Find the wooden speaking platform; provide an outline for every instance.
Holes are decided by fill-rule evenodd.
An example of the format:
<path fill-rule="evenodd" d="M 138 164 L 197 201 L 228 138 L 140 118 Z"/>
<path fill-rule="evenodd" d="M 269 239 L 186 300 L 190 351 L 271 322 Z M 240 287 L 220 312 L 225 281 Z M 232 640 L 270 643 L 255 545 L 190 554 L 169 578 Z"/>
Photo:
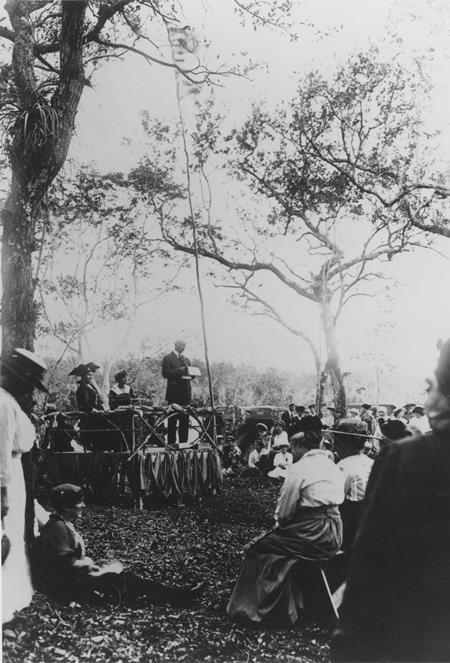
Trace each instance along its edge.
<path fill-rule="evenodd" d="M 194 497 L 207 493 L 217 493 L 222 482 L 222 471 L 219 455 L 216 447 L 213 420 L 214 413 L 210 411 L 199 413 L 192 408 L 187 408 L 192 423 L 189 447 L 182 449 L 169 448 L 165 440 L 168 419 L 180 412 L 169 408 L 127 408 L 88 415 L 77 412 L 52 414 L 48 419 L 42 437 L 39 465 L 41 477 L 45 473 L 45 481 L 54 484 L 68 482 L 84 486 L 94 497 L 105 495 L 112 497 L 123 495 L 129 488 L 137 505 L 141 505 L 143 496 L 155 494 L 168 498 Z"/>

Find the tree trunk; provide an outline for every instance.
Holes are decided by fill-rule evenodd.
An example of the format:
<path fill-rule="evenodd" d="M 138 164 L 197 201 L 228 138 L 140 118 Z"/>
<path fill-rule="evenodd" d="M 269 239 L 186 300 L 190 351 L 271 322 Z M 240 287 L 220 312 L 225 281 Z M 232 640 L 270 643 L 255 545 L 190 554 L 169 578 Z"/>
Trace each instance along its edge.
<path fill-rule="evenodd" d="M 34 301 L 35 284 L 33 280 L 32 263 L 32 253 L 34 249 L 34 223 L 25 192 L 15 176 L 13 176 L 10 193 L 2 214 L 3 226 L 2 253 L 2 272 L 3 292 L 1 322 L 3 331 L 2 340 L 2 351 L 4 356 L 10 352 L 14 347 L 23 347 L 30 350 L 34 350 L 34 335 L 37 313 L 37 307 Z"/>
<path fill-rule="evenodd" d="M 12 57 L 12 76 L 18 103 L 18 116 L 9 129 L 8 151 L 12 172 L 11 190 L 2 214 L 3 220 L 2 272 L 3 284 L 2 309 L 2 351 L 3 357 L 16 345 L 33 351 L 37 314 L 37 308 L 34 302 L 35 285 L 33 281 L 32 256 L 37 247 L 35 237 L 36 226 L 49 187 L 65 161 L 72 136 L 77 109 L 84 85 L 84 73 L 82 57 L 84 20 L 87 0 L 67 1 L 61 2 L 60 65 L 59 81 L 52 99 L 47 98 L 37 84 L 34 68 L 34 45 L 33 24 L 29 14 L 33 9 L 33 3 L 10 0 L 6 6 L 15 35 Z"/>
<path fill-rule="evenodd" d="M 347 409 L 346 396 L 346 392 L 340 364 L 335 331 L 335 324 L 328 303 L 326 302 L 322 304 L 321 314 L 327 353 L 327 367 L 331 380 L 334 396 L 335 418 L 337 420 L 345 417 Z"/>
<path fill-rule="evenodd" d="M 316 408 L 316 409 L 319 414 L 319 416 L 322 409 L 324 401 L 326 384 L 328 376 L 328 371 L 326 366 L 322 370 L 319 365 L 318 369 L 317 380 Z"/>

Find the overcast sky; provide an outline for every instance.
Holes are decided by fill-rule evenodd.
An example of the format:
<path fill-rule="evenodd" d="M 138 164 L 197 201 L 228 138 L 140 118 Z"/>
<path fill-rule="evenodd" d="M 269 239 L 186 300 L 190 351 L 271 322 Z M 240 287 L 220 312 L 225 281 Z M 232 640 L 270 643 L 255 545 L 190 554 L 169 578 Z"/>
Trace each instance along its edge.
<path fill-rule="evenodd" d="M 444 3 L 385 0 L 370 3 L 359 0 L 306 0 L 299 2 L 297 20 L 302 18 L 316 27 L 298 27 L 299 39 L 292 43 L 281 31 L 243 27 L 227 0 L 184 0 L 186 23 L 192 26 L 200 40 L 206 39 L 212 44 L 207 52 L 210 60 L 231 63 L 244 60 L 240 53 L 246 51 L 253 61 L 266 64 L 252 75 L 252 80 L 227 79 L 216 97 L 233 119 L 240 120 L 252 104 L 261 100 L 274 105 L 292 94 L 299 77 L 313 67 L 329 72 L 353 50 L 366 48 L 370 41 L 381 46 L 393 26 L 402 34 L 404 58 L 428 46 L 436 47 L 434 115 L 430 117 L 430 126 L 439 126 L 443 132 L 441 144 L 443 156 L 450 153 L 448 74 L 448 20 Z M 436 338 L 450 336 L 450 298 L 443 295 L 450 280 L 450 243 L 444 241 L 439 245 L 442 255 L 429 252 L 400 258 L 389 270 L 398 283 L 390 300 L 384 298 L 361 300 L 343 316 L 339 334 L 344 370 L 352 370 L 369 361 L 365 354 L 380 347 L 380 357 L 386 357 L 402 366 L 412 366 L 425 375 L 434 361 Z M 147 65 L 136 57 L 121 63 L 113 62 L 96 73 L 93 89 L 86 89 L 78 112 L 77 129 L 69 155 L 76 160 L 95 163 L 100 169 L 129 170 L 145 152 L 140 125 L 141 112 L 146 109 L 154 117 L 168 122 L 176 121 L 174 76 L 169 70 Z M 300 341 L 270 321 L 239 312 L 226 302 L 227 292 L 214 288 L 208 280 L 205 285 L 211 360 L 247 361 L 258 366 L 277 366 L 288 369 L 313 369 L 310 354 Z M 152 335 L 156 345 L 170 345 L 176 336 L 186 335 L 190 355 L 202 356 L 199 310 L 192 273 L 184 275 L 184 293 L 172 294 L 146 311 L 138 324 L 134 338 L 136 344 L 146 335 Z M 318 321 L 311 308 L 306 305 L 299 312 L 309 333 L 318 334 Z M 98 359 L 108 350 L 103 333 L 93 343 Z M 374 332 L 386 319 L 391 327 L 376 338 Z M 443 8 L 441 20 L 437 19 L 439 6 Z"/>

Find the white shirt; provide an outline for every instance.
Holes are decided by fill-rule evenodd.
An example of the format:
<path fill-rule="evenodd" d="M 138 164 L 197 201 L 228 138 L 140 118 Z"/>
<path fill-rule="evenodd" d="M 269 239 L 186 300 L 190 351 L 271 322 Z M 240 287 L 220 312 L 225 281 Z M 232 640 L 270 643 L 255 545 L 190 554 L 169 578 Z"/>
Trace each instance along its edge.
<path fill-rule="evenodd" d="M 431 429 L 427 415 L 422 416 L 418 417 L 412 416 L 409 422 L 409 427 L 415 435 L 417 433 L 424 434 L 430 431 Z"/>
<path fill-rule="evenodd" d="M 260 458 L 260 454 L 257 449 L 253 449 L 250 453 L 248 457 L 248 467 L 252 468 L 256 468 L 257 467 L 256 463 L 257 464 Z"/>
<path fill-rule="evenodd" d="M 274 460 L 274 467 L 276 467 L 280 465 L 289 466 L 293 464 L 293 457 L 291 453 L 289 452 L 279 452 L 275 455 Z"/>
<path fill-rule="evenodd" d="M 21 453 L 30 451 L 36 438 L 36 432 L 34 427 L 30 420 L 23 411 L 15 399 L 4 389 L 0 387 L 0 484 L 3 488 L 8 485 L 11 479 L 11 462 L 13 457 L 20 456 Z"/>
<path fill-rule="evenodd" d="M 281 522 L 291 519 L 298 507 L 315 507 L 327 505 L 338 505 L 344 501 L 344 478 L 342 473 L 335 465 L 326 451 L 319 449 L 312 449 L 304 454 L 304 456 L 287 470 L 286 478 L 282 487 L 275 514 L 276 519 Z"/>
<path fill-rule="evenodd" d="M 272 448 L 276 450 L 276 445 L 284 444 L 289 445 L 289 441 L 288 437 L 287 432 L 283 430 L 278 434 L 274 434 L 273 437 Z"/>
<path fill-rule="evenodd" d="M 374 461 L 363 453 L 348 456 L 337 463 L 337 467 L 343 472 L 345 480 L 344 487 L 345 499 L 354 502 L 362 501 L 364 498 L 369 477 Z"/>
<path fill-rule="evenodd" d="M 111 389 L 112 392 L 118 395 L 129 394 L 130 392 L 130 387 L 127 383 L 122 387 L 121 387 L 117 384 L 115 384 Z"/>

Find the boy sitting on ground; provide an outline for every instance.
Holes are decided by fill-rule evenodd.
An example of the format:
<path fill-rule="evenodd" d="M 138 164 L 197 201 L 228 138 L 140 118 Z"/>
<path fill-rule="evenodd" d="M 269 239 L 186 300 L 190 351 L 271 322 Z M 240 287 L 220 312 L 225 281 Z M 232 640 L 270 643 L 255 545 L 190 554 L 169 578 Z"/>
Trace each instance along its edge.
<path fill-rule="evenodd" d="M 145 596 L 153 603 L 169 603 L 180 606 L 188 606 L 201 595 L 205 583 L 200 583 L 193 587 L 184 587 L 166 586 L 123 570 L 123 566 L 120 562 L 104 563 L 100 562 L 96 563 L 85 554 L 85 545 L 81 536 L 76 530 L 74 524 L 80 516 L 85 505 L 82 488 L 68 483 L 54 487 L 51 492 L 51 500 L 54 510 L 47 523 L 43 526 L 39 539 L 39 557 L 38 572 L 46 588 L 61 591 L 82 600 L 97 592 L 104 596 L 118 596 L 133 600 L 140 596 Z"/>

